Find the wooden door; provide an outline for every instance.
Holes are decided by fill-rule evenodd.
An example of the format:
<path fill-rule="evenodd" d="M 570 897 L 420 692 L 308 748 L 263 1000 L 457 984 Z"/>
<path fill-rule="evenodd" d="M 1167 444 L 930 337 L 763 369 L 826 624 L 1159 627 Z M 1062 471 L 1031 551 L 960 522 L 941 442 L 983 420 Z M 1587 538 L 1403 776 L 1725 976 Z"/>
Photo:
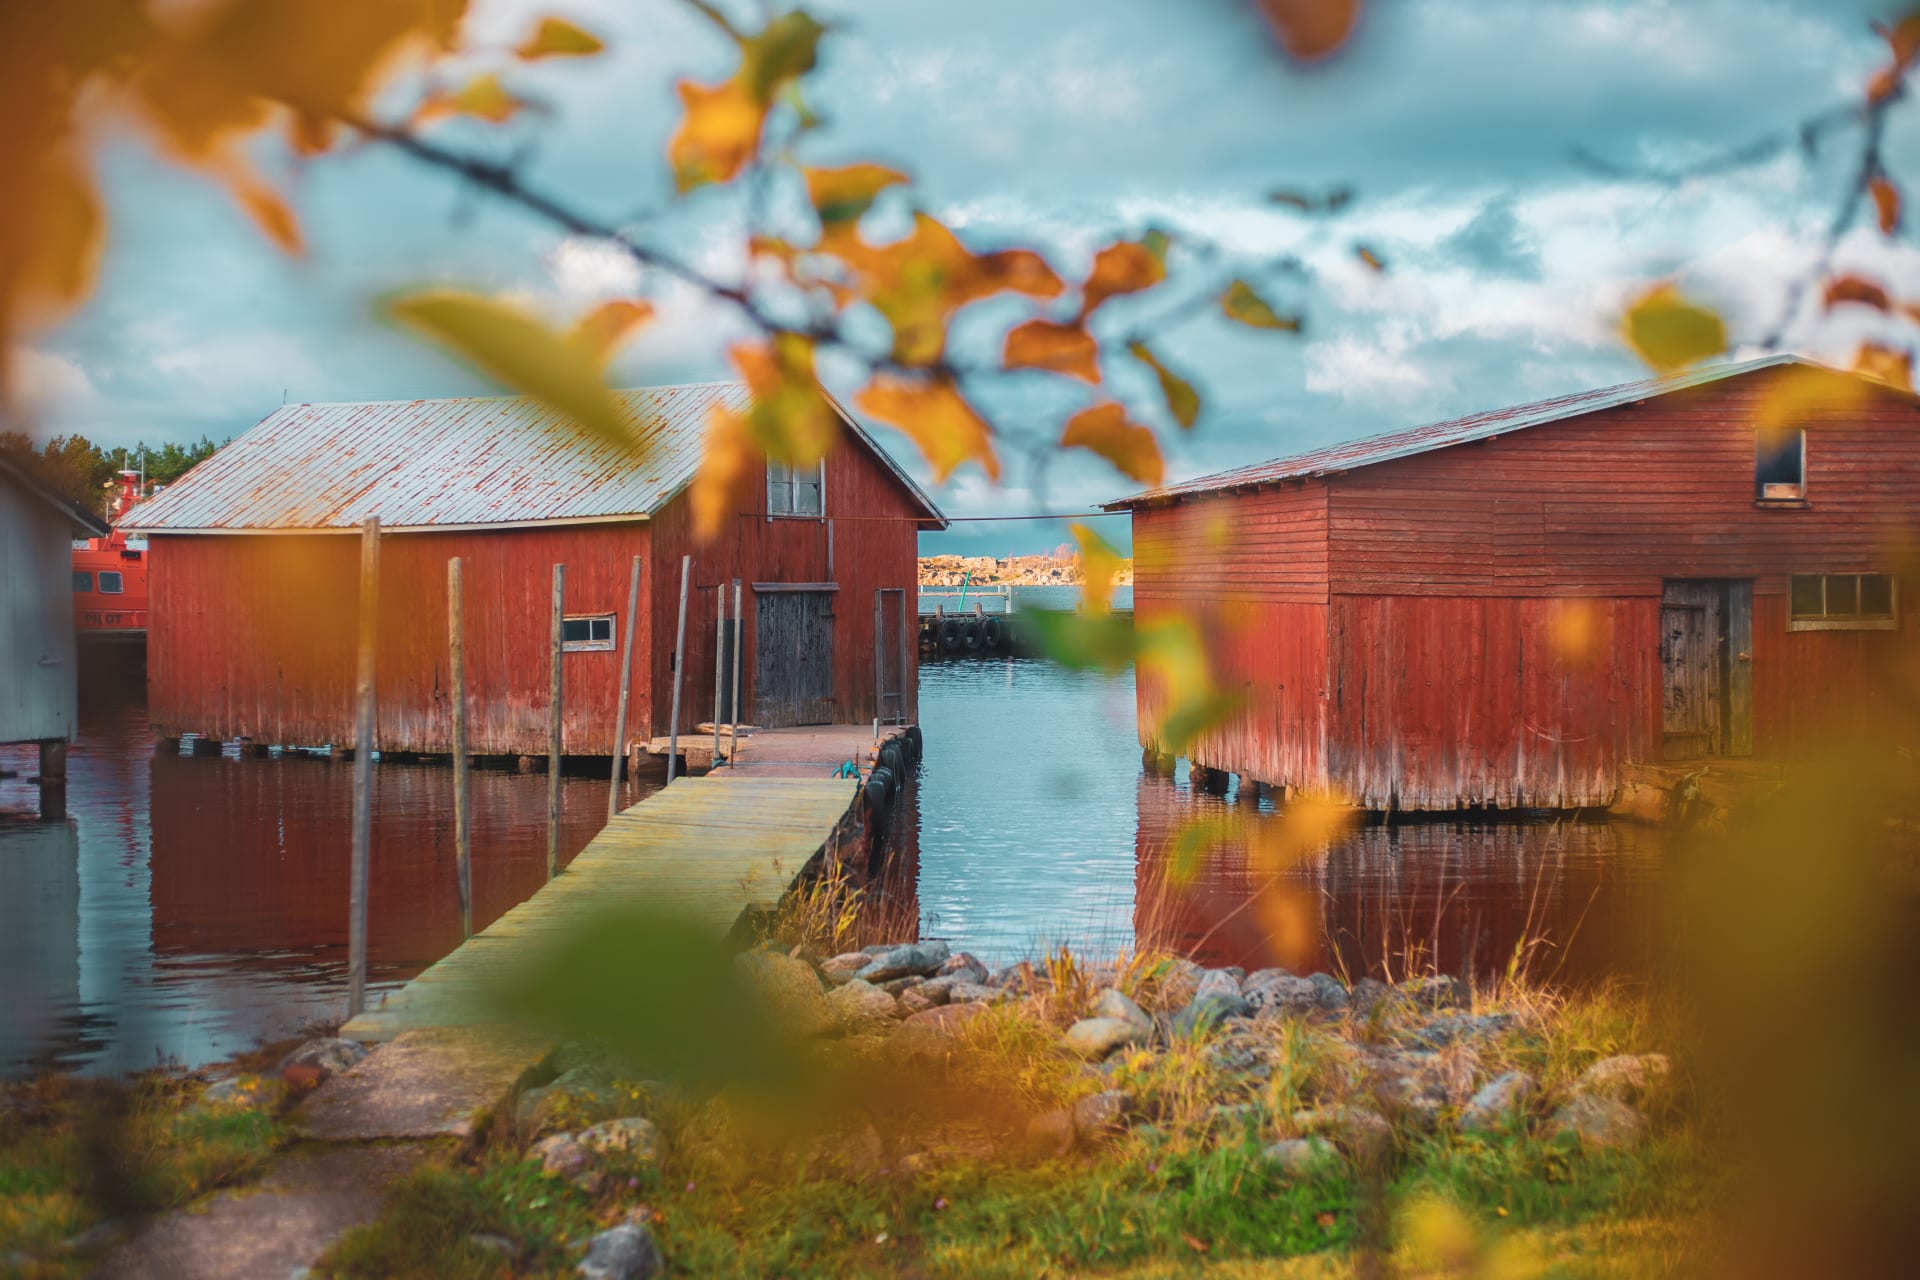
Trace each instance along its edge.
<path fill-rule="evenodd" d="M 1660 656 L 1663 668 L 1663 754 L 1670 760 L 1723 754 L 1742 755 L 1752 752 L 1751 581 L 1668 580 L 1664 585 L 1661 618 Z"/>
<path fill-rule="evenodd" d="M 767 727 L 825 723 L 833 721 L 834 592 L 802 590 L 768 590 L 756 587 L 753 723 Z"/>

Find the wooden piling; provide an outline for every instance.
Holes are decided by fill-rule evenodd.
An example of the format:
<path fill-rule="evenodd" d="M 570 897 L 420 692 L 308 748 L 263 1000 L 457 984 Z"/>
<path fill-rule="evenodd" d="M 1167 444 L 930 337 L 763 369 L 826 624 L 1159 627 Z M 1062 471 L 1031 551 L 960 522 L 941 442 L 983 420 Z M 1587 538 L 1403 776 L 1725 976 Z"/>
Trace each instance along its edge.
<path fill-rule="evenodd" d="M 38 743 L 39 774 L 36 779 L 39 791 L 38 817 L 44 821 L 57 821 L 65 817 L 66 803 L 68 745 L 65 740 L 44 740 Z"/>
<path fill-rule="evenodd" d="M 670 706 L 669 745 L 667 760 L 667 784 L 671 784 L 675 779 L 678 760 L 678 735 L 680 716 L 682 677 L 691 557 L 683 554 L 675 648 L 673 652 L 673 683 Z"/>
<path fill-rule="evenodd" d="M 448 560 L 448 608 L 452 753 L 457 885 L 463 940 L 472 936 L 470 789 L 467 737 L 466 678 L 464 660 L 464 618 L 462 560 L 458 556 Z"/>
<path fill-rule="evenodd" d="M 637 605 L 641 578 L 642 557 L 634 556 L 631 567 L 629 596 L 622 642 L 622 651 L 614 743 L 611 753 L 612 761 L 607 816 L 609 823 L 617 815 L 623 761 L 632 673 L 632 663 Z"/>
<path fill-rule="evenodd" d="M 732 582 L 734 630 L 732 648 L 732 666 L 730 720 L 731 730 L 728 748 L 728 765 L 732 765 L 736 757 L 739 738 L 739 727 L 743 719 L 740 704 L 740 686 L 741 652 L 744 640 L 744 628 L 742 622 L 742 579 L 734 578 Z"/>
<path fill-rule="evenodd" d="M 716 583 L 716 621 L 714 686 L 712 719 L 713 729 L 713 747 L 710 768 L 719 766 L 723 759 L 720 748 L 720 728 L 725 669 L 725 650 L 724 641 L 727 623 L 726 604 L 726 582 Z"/>
<path fill-rule="evenodd" d="M 553 567 L 552 594 L 548 745 L 547 824 L 546 832 L 547 880 L 552 880 L 558 872 L 560 773 L 562 757 L 562 722 L 564 623 L 564 565 L 556 563 Z"/>
<path fill-rule="evenodd" d="M 366 977 L 367 923 L 371 815 L 371 769 L 375 719 L 379 549 L 380 527 L 378 517 L 369 517 L 362 526 L 359 606 L 350 881 L 349 966 L 348 1018 L 356 1017 L 364 1010 Z"/>

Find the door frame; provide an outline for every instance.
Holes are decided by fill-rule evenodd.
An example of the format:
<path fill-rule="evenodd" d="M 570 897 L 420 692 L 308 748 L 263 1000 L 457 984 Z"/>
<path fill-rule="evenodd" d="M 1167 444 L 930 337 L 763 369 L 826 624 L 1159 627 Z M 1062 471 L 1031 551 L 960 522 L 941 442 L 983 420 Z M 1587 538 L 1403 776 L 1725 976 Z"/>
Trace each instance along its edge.
<path fill-rule="evenodd" d="M 743 697 L 756 723 L 766 725 L 772 717 L 765 716 L 760 678 L 763 649 L 760 625 L 765 596 L 806 595 L 825 596 L 828 648 L 824 658 L 826 689 L 823 697 L 810 700 L 826 718 L 817 720 L 803 718 L 790 722 L 794 725 L 833 723 L 838 702 L 837 646 L 840 642 L 837 621 L 839 584 L 828 582 L 754 582 L 752 588 L 754 601 L 753 672 L 752 688 Z"/>
<path fill-rule="evenodd" d="M 1752 579 L 1667 578 L 1662 581 L 1655 650 L 1660 654 L 1662 758 L 1689 759 L 1719 756 L 1751 756 L 1754 748 Z M 1703 608 L 1708 616 L 1708 641 L 1715 668 L 1713 721 L 1706 734 L 1705 752 L 1676 752 L 1674 738 L 1698 739 L 1701 735 L 1668 734 L 1665 725 L 1666 700 L 1670 691 L 1671 668 L 1665 658 L 1667 611 L 1676 608 Z M 1685 594 L 1705 593 L 1705 605 L 1676 600 L 1676 588 L 1692 589 Z"/>

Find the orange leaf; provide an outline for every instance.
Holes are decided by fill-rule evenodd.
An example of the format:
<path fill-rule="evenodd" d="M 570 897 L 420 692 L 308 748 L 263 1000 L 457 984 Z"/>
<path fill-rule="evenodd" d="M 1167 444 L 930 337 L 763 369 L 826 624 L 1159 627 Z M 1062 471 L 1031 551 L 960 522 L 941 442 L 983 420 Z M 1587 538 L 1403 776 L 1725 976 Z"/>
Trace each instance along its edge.
<path fill-rule="evenodd" d="M 1660 375 L 1667 375 L 1723 352 L 1728 344 L 1724 322 L 1716 312 L 1687 300 L 1670 280 L 1658 283 L 1633 300 L 1623 318 L 1623 336 L 1637 355 Z"/>
<path fill-rule="evenodd" d="M 883 189 L 909 181 L 906 175 L 894 169 L 871 163 L 859 163 L 838 168 L 803 168 L 809 196 L 823 224 L 854 221 L 862 216 Z"/>
<path fill-rule="evenodd" d="M 37 323 L 51 322 L 83 299 L 93 287 L 104 239 L 105 217 L 94 186 L 73 156 L 42 157 L 38 169 L 9 195 L 17 218 L 0 217 L 0 266 L 0 324 L 9 320 L 12 305 L 19 304 L 26 317 Z M 0 331 L 0 346 L 9 335 Z"/>
<path fill-rule="evenodd" d="M 1311 62 L 1326 58 L 1340 48 L 1350 37 L 1361 16 L 1362 0 L 1259 0 L 1260 8 L 1288 56 L 1301 61 Z"/>
<path fill-rule="evenodd" d="M 1887 43 L 1896 63 L 1903 67 L 1911 64 L 1920 53 L 1920 13 L 1910 13 L 1891 26 L 1874 22 L 1873 28 Z"/>
<path fill-rule="evenodd" d="M 709 87 L 681 80 L 677 87 L 686 111 L 681 126 L 669 142 L 668 153 L 678 189 L 683 192 L 708 183 L 727 182 L 737 176 L 756 154 L 768 107 L 748 91 L 739 77 Z"/>
<path fill-rule="evenodd" d="M 1098 342 L 1082 327 L 1034 318 L 1008 332 L 1005 342 L 1003 361 L 1007 369 L 1028 368 L 1040 369 L 1076 377 L 1097 385 L 1100 379 Z"/>
<path fill-rule="evenodd" d="M 1891 309 L 1891 300 L 1886 289 L 1877 283 L 1858 276 L 1847 275 L 1832 278 L 1827 282 L 1824 292 L 1824 305 L 1828 310 L 1845 303 L 1855 303 L 1885 312 Z"/>
<path fill-rule="evenodd" d="M 1164 480 L 1164 462 L 1153 431 L 1128 421 L 1124 408 L 1117 403 L 1105 402 L 1083 410 L 1068 421 L 1060 440 L 1062 447 L 1082 447 L 1100 455 L 1133 480 L 1148 487 L 1158 486 Z"/>
<path fill-rule="evenodd" d="M 989 479 L 998 481 L 1001 472 L 989 425 L 976 413 L 949 379 L 916 381 L 884 376 L 878 377 L 855 398 L 857 408 L 907 435 L 920 449 L 932 467 L 937 483 L 944 483 L 959 466 L 968 461 L 978 461 Z"/>
<path fill-rule="evenodd" d="M 1096 255 L 1091 272 L 1083 290 L 1082 318 L 1090 314 L 1110 297 L 1144 290 L 1162 282 L 1166 273 L 1163 259 L 1144 244 L 1133 242 L 1119 242 L 1103 249 Z"/>
<path fill-rule="evenodd" d="M 754 397 L 744 420 L 752 443 L 772 462 L 803 468 L 819 462 L 838 440 L 843 425 L 840 414 L 827 397 L 816 376 L 814 343 L 795 334 L 780 334 L 768 345 L 737 345 L 729 352 Z"/>
<path fill-rule="evenodd" d="M 600 38 L 565 19 L 553 16 L 542 17 L 534 32 L 514 50 L 516 56 L 524 60 L 533 60 L 548 57 L 573 57 L 594 55 L 604 50 L 605 44 Z"/>
<path fill-rule="evenodd" d="M 1892 349 L 1875 343 L 1865 343 L 1859 348 L 1854 365 L 1854 371 L 1904 391 L 1913 392 L 1913 354 L 1909 351 Z"/>
<path fill-rule="evenodd" d="M 1208 1252 L 1210 1247 L 1206 1242 L 1188 1233 L 1182 1233 L 1182 1240 L 1193 1251 L 1204 1254 Z"/>
<path fill-rule="evenodd" d="M 978 258 L 978 276 L 983 286 L 989 286 L 980 295 L 1005 290 L 1043 299 L 1056 298 L 1065 291 L 1065 283 L 1040 255 L 1029 250 L 1014 249 L 990 253 Z"/>
<path fill-rule="evenodd" d="M 614 299 L 601 303 L 579 319 L 569 335 L 569 340 L 604 364 L 625 341 L 629 340 L 635 331 L 655 315 L 652 304 L 643 300 Z"/>
<path fill-rule="evenodd" d="M 1869 183 L 1869 190 L 1876 208 L 1879 226 L 1884 235 L 1893 236 L 1897 231 L 1901 220 L 1902 204 L 1900 191 L 1890 180 L 1883 176 L 1876 175 Z"/>
<path fill-rule="evenodd" d="M 1365 245 L 1357 245 L 1354 251 L 1360 261 L 1375 272 L 1384 272 L 1386 268 L 1384 261 L 1373 249 Z"/>
<path fill-rule="evenodd" d="M 718 403 L 709 410 L 708 429 L 699 468 L 690 487 L 689 499 L 698 540 L 709 541 L 723 531 L 730 520 L 750 504 L 753 454 L 744 418 Z"/>
<path fill-rule="evenodd" d="M 1902 70 L 1897 66 L 1888 66 L 1878 71 L 1870 78 L 1867 88 L 1867 101 L 1873 105 L 1878 105 L 1892 99 L 1899 91 L 1902 80 Z"/>
<path fill-rule="evenodd" d="M 228 184 L 236 198 L 252 220 L 285 252 L 291 255 L 300 255 L 304 250 L 303 236 L 297 218 L 289 204 L 278 192 L 245 170 L 231 175 Z"/>
<path fill-rule="evenodd" d="M 423 103 L 415 115 L 415 123 L 423 124 L 452 115 L 465 115 L 497 124 L 511 120 L 526 104 L 507 90 L 496 73 L 487 72 L 476 75 L 452 93 L 436 94 Z"/>

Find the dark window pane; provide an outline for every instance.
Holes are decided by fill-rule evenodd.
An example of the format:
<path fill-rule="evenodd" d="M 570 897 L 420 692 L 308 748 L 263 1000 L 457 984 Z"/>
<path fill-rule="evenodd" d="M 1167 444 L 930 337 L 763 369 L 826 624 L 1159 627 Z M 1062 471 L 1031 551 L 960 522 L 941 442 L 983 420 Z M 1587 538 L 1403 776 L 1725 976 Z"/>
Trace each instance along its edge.
<path fill-rule="evenodd" d="M 75 593 L 88 593 L 93 591 L 93 579 L 91 573 L 75 571 L 72 575 L 72 588 Z"/>
<path fill-rule="evenodd" d="M 1863 616 L 1882 618 L 1893 616 L 1893 580 L 1891 575 L 1870 574 L 1861 576 L 1859 610 Z"/>
<path fill-rule="evenodd" d="M 1826 611 L 1829 616 L 1856 616 L 1859 612 L 1859 604 L 1856 578 L 1852 575 L 1827 575 L 1826 580 Z"/>
<path fill-rule="evenodd" d="M 772 514 L 790 514 L 793 509 L 793 489 L 790 469 L 782 465 L 769 463 L 767 471 L 768 497 L 768 511 Z"/>
<path fill-rule="evenodd" d="M 1791 613 L 1793 617 L 1816 618 L 1823 614 L 1822 577 L 1815 575 L 1796 576 L 1791 579 Z"/>
<path fill-rule="evenodd" d="M 795 476 L 793 509 L 796 514 L 818 515 L 823 513 L 821 481 L 818 471 Z"/>
<path fill-rule="evenodd" d="M 563 643 L 576 643 L 585 642 L 590 639 L 590 626 L 591 620 L 582 618 L 563 619 L 562 629 Z"/>
<path fill-rule="evenodd" d="M 1803 432 L 1797 429 L 1760 431 L 1757 438 L 1756 459 L 1756 497 L 1799 496 L 1804 487 L 1803 462 Z M 1791 487 L 1795 492 L 1783 493 L 1778 490 L 1769 495 L 1769 485 Z"/>
<path fill-rule="evenodd" d="M 99 591 L 104 594 L 117 594 L 123 592 L 123 581 L 122 576 L 119 572 L 109 571 L 101 571 L 98 575 L 98 583 Z"/>
<path fill-rule="evenodd" d="M 592 640 L 599 642 L 611 642 L 613 626 L 611 618 L 592 618 L 590 627 Z"/>

